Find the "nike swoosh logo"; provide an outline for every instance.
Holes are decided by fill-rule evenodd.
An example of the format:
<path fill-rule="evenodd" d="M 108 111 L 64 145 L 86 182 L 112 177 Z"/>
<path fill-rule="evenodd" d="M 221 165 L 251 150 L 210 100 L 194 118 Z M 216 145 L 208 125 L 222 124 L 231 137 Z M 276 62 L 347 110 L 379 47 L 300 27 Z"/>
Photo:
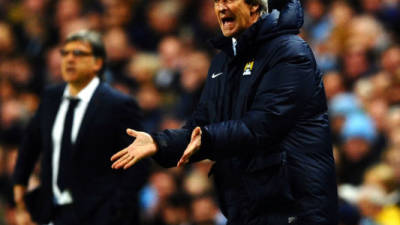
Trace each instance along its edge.
<path fill-rule="evenodd" d="M 216 73 L 218 74 L 213 73 L 212 76 L 213 79 L 223 74 L 222 72 L 220 73 Z"/>

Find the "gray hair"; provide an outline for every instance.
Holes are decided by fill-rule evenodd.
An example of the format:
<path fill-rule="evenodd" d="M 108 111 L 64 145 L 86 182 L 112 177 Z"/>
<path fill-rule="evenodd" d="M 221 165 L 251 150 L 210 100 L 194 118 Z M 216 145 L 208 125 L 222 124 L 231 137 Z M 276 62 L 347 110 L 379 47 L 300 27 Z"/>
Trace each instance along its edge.
<path fill-rule="evenodd" d="M 268 14 L 268 0 L 245 0 L 246 3 L 252 5 L 258 5 L 260 7 L 259 10 L 259 14 L 261 15 Z"/>
<path fill-rule="evenodd" d="M 69 34 L 64 42 L 64 45 L 70 42 L 77 41 L 79 41 L 87 43 L 91 46 L 93 53 L 94 57 L 102 59 L 103 63 L 98 75 L 101 79 L 106 66 L 105 64 L 106 62 L 106 52 L 102 38 L 101 34 L 95 31 L 89 30 L 81 30 L 74 33 Z"/>

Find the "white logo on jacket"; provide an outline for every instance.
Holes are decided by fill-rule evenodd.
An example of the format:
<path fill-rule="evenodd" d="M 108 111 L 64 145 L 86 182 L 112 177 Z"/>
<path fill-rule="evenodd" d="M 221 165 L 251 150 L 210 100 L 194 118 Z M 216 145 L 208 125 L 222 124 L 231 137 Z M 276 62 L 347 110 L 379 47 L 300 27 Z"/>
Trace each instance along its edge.
<path fill-rule="evenodd" d="M 296 221 L 297 218 L 293 216 L 294 217 L 288 217 L 288 223 L 290 224 Z"/>
<path fill-rule="evenodd" d="M 220 73 L 216 73 L 218 74 L 213 73 L 211 77 L 214 79 L 215 78 L 223 74 L 222 72 Z"/>

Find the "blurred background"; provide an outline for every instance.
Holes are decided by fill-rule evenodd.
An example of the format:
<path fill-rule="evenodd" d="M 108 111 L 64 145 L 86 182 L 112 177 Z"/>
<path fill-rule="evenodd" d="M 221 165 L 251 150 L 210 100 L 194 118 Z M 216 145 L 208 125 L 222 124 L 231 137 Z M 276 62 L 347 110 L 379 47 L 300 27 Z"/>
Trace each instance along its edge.
<path fill-rule="evenodd" d="M 11 177 L 19 145 L 26 125 L 38 106 L 41 92 L 45 86 L 61 82 L 59 48 L 67 34 L 84 28 L 98 30 L 103 34 L 108 56 L 108 68 L 105 74 L 105 81 L 121 91 L 137 99 L 144 112 L 143 124 L 147 132 L 180 127 L 190 115 L 196 105 L 206 78 L 210 61 L 215 52 L 208 44 L 207 40 L 219 34 L 219 26 L 215 18 L 212 0 L 0 0 L 0 225 L 15 225 Z M 339 214 L 342 225 L 400 225 L 400 24 L 400 0 L 304 0 L 305 22 L 300 35 L 311 45 L 320 68 L 323 72 L 330 116 L 340 200 Z M 162 169 L 154 164 L 148 183 L 141 193 L 141 212 L 143 224 L 148 225 L 225 225 L 225 220 L 219 211 L 211 179 L 207 175 L 212 162 L 204 161 L 182 169 Z M 37 175 L 31 177 L 30 188 L 38 185 Z"/>

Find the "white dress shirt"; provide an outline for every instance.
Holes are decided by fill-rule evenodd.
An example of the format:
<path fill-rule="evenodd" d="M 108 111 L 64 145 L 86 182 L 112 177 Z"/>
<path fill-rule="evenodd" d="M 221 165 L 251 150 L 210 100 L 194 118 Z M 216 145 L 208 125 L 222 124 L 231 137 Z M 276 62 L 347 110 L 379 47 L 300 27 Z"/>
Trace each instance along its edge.
<path fill-rule="evenodd" d="M 73 202 L 72 196 L 69 190 L 65 189 L 62 193 L 57 185 L 57 179 L 58 175 L 61 146 L 64 124 L 69 105 L 69 101 L 68 98 L 71 97 L 69 90 L 69 85 L 67 85 L 64 90 L 62 101 L 56 116 L 52 131 L 53 152 L 52 159 L 52 187 L 55 200 L 58 205 L 62 205 L 69 204 Z M 100 82 L 99 78 L 96 77 L 90 81 L 88 85 L 77 94 L 76 98 L 79 98 L 80 100 L 74 111 L 74 116 L 72 124 L 71 143 L 75 143 L 80 127 L 88 105 L 94 93 Z"/>
<path fill-rule="evenodd" d="M 232 38 L 232 45 L 234 56 L 236 56 L 237 52 L 237 47 L 236 49 L 237 44 L 237 40 L 234 38 Z"/>

